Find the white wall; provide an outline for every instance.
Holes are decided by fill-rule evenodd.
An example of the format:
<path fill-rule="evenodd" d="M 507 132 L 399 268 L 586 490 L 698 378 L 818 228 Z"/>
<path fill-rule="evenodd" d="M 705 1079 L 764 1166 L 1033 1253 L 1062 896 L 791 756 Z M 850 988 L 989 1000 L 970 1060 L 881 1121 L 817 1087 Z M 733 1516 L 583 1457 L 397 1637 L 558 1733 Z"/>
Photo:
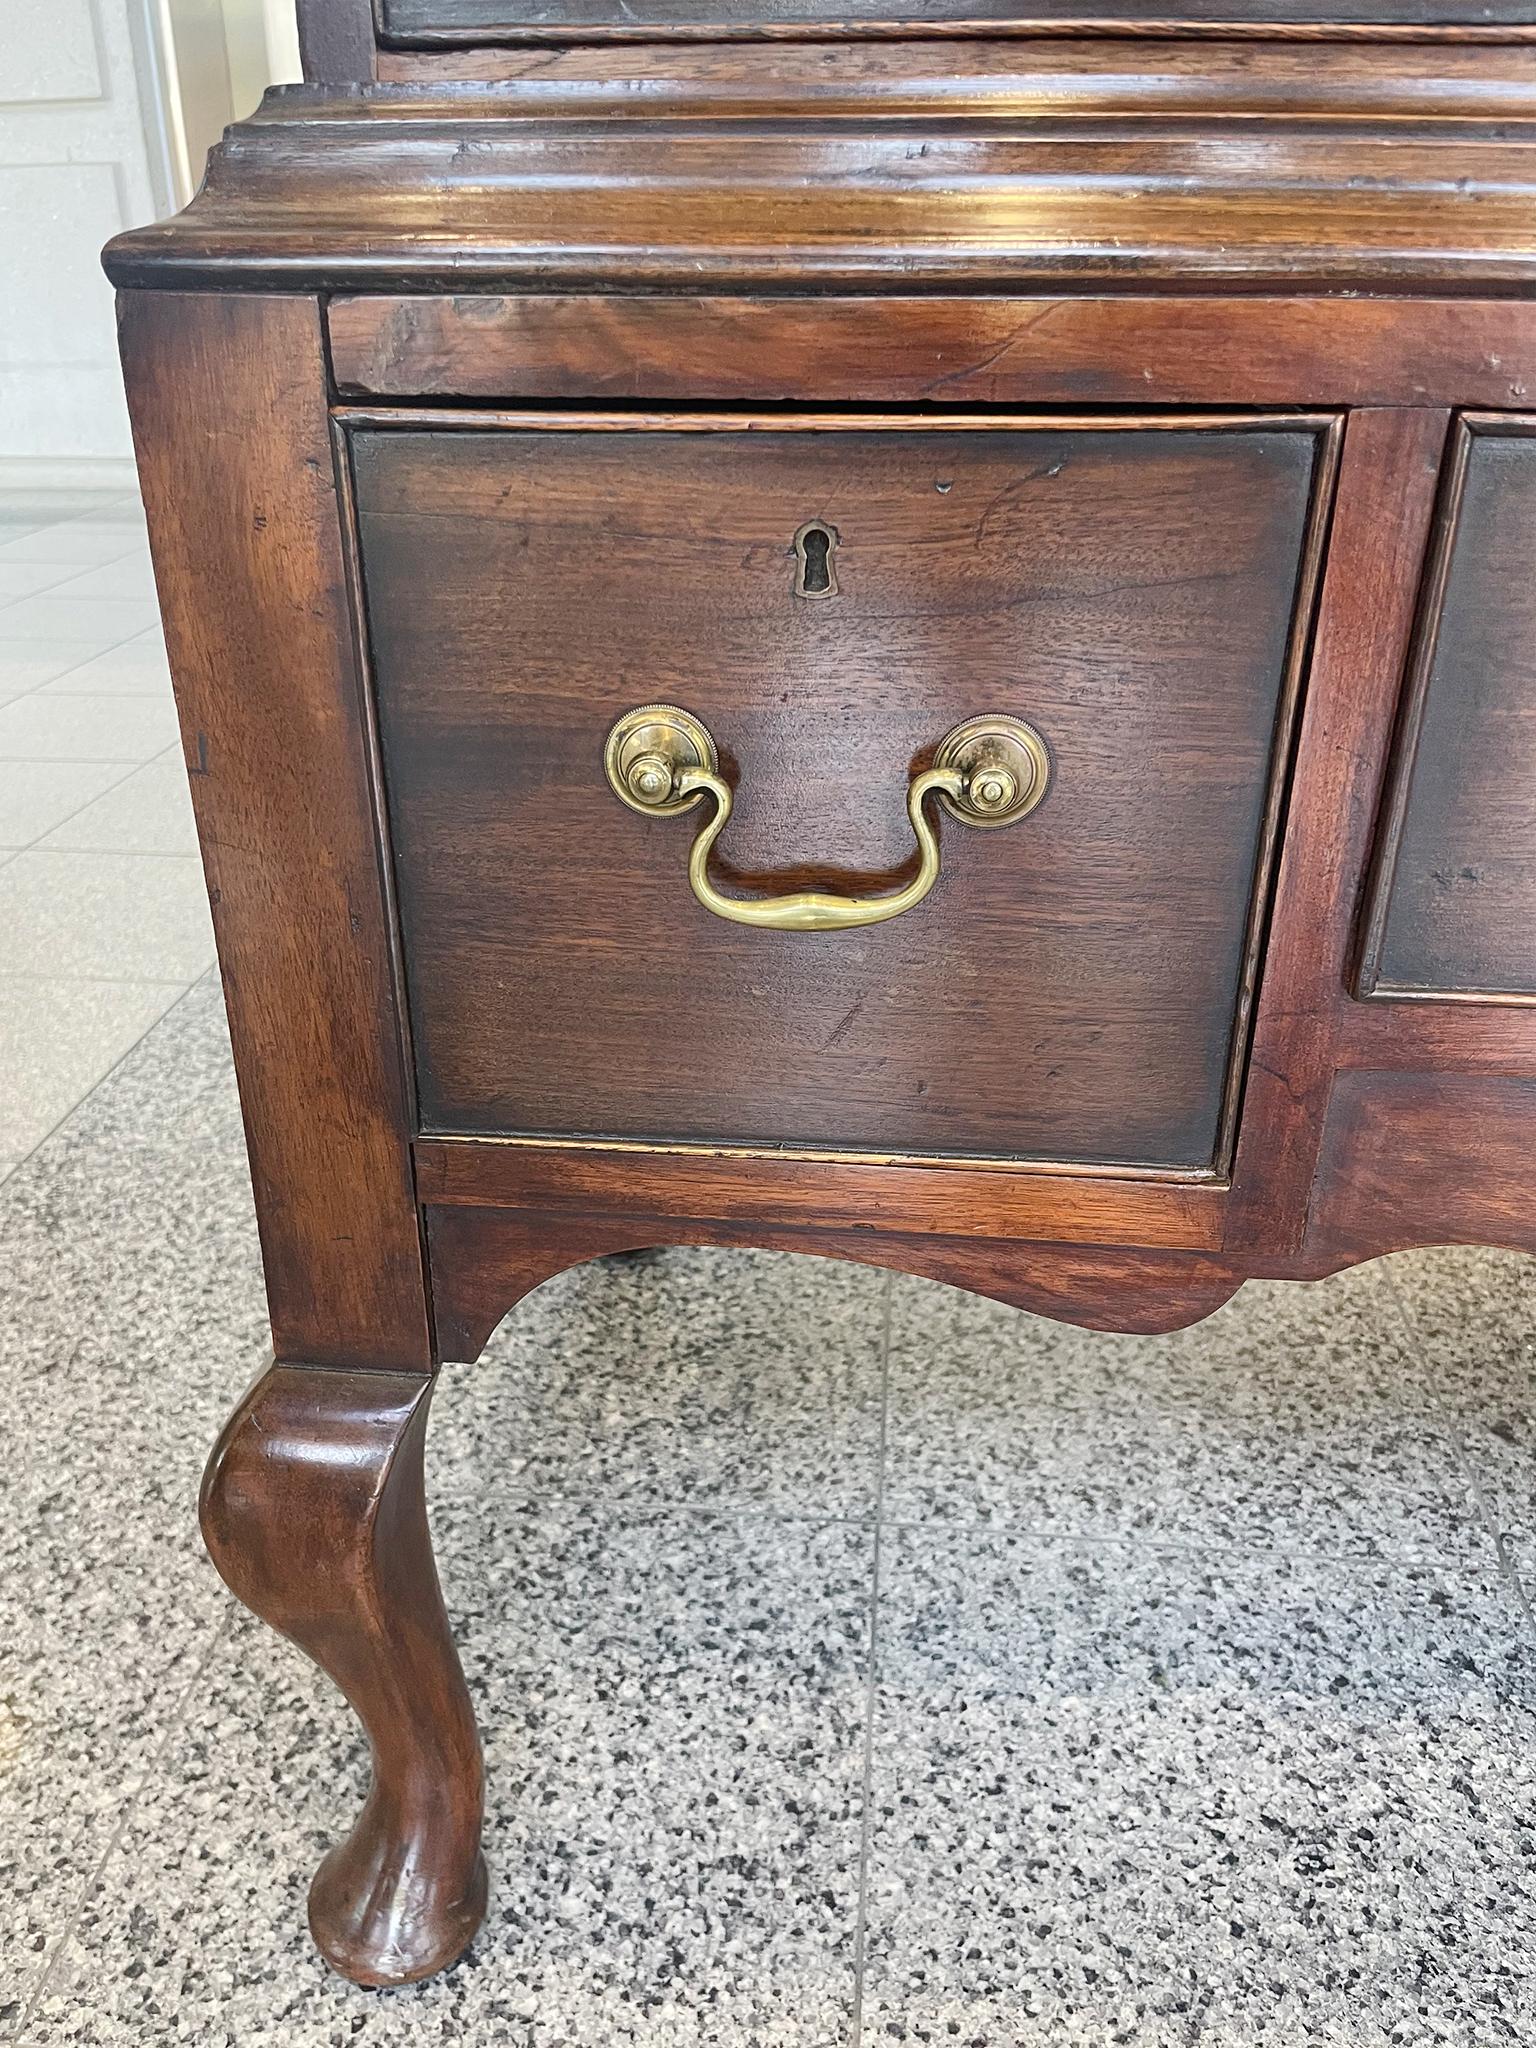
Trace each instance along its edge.
<path fill-rule="evenodd" d="M 152 65 L 142 0 L 5 0 L 0 47 L 0 479 L 64 483 L 126 480 L 130 450 L 116 361 L 111 294 L 97 261 L 102 243 L 122 228 L 152 219 L 170 200 L 168 165 L 141 93 L 140 74 Z"/>
<path fill-rule="evenodd" d="M 231 121 L 245 118 L 257 106 L 268 85 L 300 78 L 295 0 L 148 0 L 164 56 L 165 98 L 177 196 L 182 203 L 198 188 L 208 153 Z"/>
<path fill-rule="evenodd" d="M 111 290 L 100 270 L 99 249 L 113 234 L 169 212 L 196 188 L 206 151 L 227 123 L 251 111 L 268 81 L 298 76 L 293 0 L 0 0 L 0 485 L 131 483 L 131 450 L 117 364 Z"/>
<path fill-rule="evenodd" d="M 297 82 L 302 77 L 295 0 L 263 0 L 270 73 L 272 83 Z"/>

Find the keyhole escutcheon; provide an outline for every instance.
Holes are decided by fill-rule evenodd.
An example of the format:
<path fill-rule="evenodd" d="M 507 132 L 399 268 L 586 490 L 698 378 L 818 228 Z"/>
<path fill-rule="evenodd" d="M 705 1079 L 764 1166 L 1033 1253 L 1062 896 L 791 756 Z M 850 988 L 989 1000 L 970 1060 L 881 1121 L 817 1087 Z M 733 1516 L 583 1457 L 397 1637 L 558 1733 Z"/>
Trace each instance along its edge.
<path fill-rule="evenodd" d="M 804 598 L 830 598 L 838 595 L 835 557 L 838 541 L 837 529 L 821 521 L 809 521 L 794 534 L 793 544 L 796 560 L 794 595 Z"/>

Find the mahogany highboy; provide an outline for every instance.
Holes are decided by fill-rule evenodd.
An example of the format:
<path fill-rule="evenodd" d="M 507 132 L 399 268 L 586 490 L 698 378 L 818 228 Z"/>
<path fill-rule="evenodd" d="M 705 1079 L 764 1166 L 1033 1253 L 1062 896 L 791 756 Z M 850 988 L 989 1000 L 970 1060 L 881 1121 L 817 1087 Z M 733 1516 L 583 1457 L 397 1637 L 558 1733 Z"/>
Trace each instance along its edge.
<path fill-rule="evenodd" d="M 1395 1248 L 1456 1240 L 1536 1249 L 1536 195 L 1536 10 L 1525 0 L 1232 0 L 1152 21 L 1126 0 L 1082 18 L 1063 0 L 689 0 L 300 0 L 308 76 L 230 132 L 186 213 L 111 246 L 139 458 L 249 1135 L 277 1362 L 240 1405 L 209 1465 L 203 1526 L 230 1585 L 332 1673 L 370 1733 L 375 1777 L 362 1818 L 315 1879 L 310 1922 L 328 1959 L 368 1984 L 424 1977 L 459 1954 L 485 1910 L 479 1745 L 430 1557 L 421 1444 L 438 1364 L 473 1358 L 520 1295 L 566 1265 L 625 1248 L 704 1241 L 829 1254 L 912 1270 L 1100 1329 L 1166 1331 L 1208 1314 L 1252 1274 L 1311 1278 Z"/>

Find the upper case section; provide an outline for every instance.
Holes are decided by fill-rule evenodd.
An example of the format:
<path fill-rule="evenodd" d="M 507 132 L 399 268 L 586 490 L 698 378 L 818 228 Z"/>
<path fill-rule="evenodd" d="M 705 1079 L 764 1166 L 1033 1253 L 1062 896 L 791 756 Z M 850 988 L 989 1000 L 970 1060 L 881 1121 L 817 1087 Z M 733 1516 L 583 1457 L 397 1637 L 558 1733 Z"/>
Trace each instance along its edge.
<path fill-rule="evenodd" d="M 1529 52 L 1414 45 L 963 41 L 504 53 L 499 81 L 280 89 L 214 153 L 204 188 L 183 216 L 121 237 L 107 253 L 113 279 L 129 286 L 442 291 L 612 289 L 908 292 L 925 290 L 1527 292 L 1536 282 L 1536 86 Z"/>

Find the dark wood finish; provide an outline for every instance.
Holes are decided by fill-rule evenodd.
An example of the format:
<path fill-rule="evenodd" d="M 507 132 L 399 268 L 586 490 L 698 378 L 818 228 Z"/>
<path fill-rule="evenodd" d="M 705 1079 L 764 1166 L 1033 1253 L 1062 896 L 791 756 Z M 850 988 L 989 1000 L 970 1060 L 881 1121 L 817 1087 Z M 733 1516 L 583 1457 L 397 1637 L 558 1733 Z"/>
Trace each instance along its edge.
<path fill-rule="evenodd" d="M 1168 50 L 1213 43 L 1300 48 L 1326 43 L 1337 49 L 1410 50 L 1420 47 L 1453 57 L 1494 44 L 1507 51 L 1536 41 L 1536 28 L 1520 23 L 1432 25 L 1332 20 L 1256 22 L 1084 16 L 1076 18 L 1019 18 L 1006 22 L 932 21 L 920 30 L 923 42 L 998 42 L 1016 40 L 1039 46 L 1061 40 L 1084 48 L 1099 40 L 1123 43 L 1132 39 L 1152 62 Z M 916 40 L 911 27 L 866 22 L 845 39 L 835 26 L 765 27 L 749 32 L 726 31 L 703 39 L 682 25 L 666 30 L 613 26 L 591 41 L 567 38 L 561 31 L 529 30 L 516 45 L 448 43 L 381 47 L 377 54 L 377 78 L 393 83 L 491 82 L 524 76 L 537 66 L 568 54 L 598 73 L 616 57 L 642 58 L 649 68 L 663 68 L 679 47 L 689 65 L 737 53 L 750 40 L 752 57 L 845 41 L 854 49 L 875 51 Z"/>
<path fill-rule="evenodd" d="M 1098 1329 L 1169 1330 L 1210 1312 L 1249 1275 L 1312 1277 L 1398 1246 L 1462 1240 L 1536 1249 L 1536 1003 L 1526 999 L 1535 890 L 1530 471 L 1536 340 L 1536 0 L 1365 0 L 1342 21 L 1323 0 L 1202 5 L 1240 21 L 1006 15 L 982 25 L 960 0 L 833 1 L 389 0 L 388 25 L 436 47 L 380 48 L 367 0 L 303 0 L 308 87 L 281 91 L 229 135 L 188 212 L 113 244 L 137 434 L 245 1103 L 279 1358 L 239 1411 L 209 1471 L 205 1527 L 229 1583 L 340 1681 L 373 1739 L 374 1791 L 312 1894 L 315 1934 L 336 1965 L 370 1984 L 422 1976 L 460 1951 L 484 1909 L 479 1752 L 427 1545 L 420 1453 L 434 1360 L 472 1356 L 525 1290 L 581 1258 L 666 1242 L 770 1246 L 919 1272 Z M 940 888 L 909 919 L 842 938 L 715 929 L 684 883 L 693 819 L 639 819 L 608 794 L 599 749 L 616 712 L 664 693 L 709 716 L 741 801 L 721 852 L 758 889 L 893 874 L 906 858 L 904 779 L 953 718 L 992 706 L 1039 716 L 1057 747 L 1058 787 L 1037 816 L 1004 835 L 946 826 Z M 790 600 L 790 536 L 810 517 L 838 524 L 840 598 L 821 607 Z M 1467 914 L 1435 918 L 1424 893 L 1444 865 L 1480 869 Z M 1028 429 L 980 407 L 1062 407 Z M 857 427 L 834 406 L 923 411 Z M 511 406 L 604 404 L 607 422 Z"/>
<path fill-rule="evenodd" d="M 682 1244 L 729 1244 L 841 1259 L 920 1274 L 1042 1314 L 1100 1330 L 1159 1334 L 1188 1326 L 1219 1308 L 1240 1286 L 1244 1271 L 1210 1254 L 1036 1243 L 1003 1243 L 822 1226 L 803 1228 L 657 1217 L 566 1213 L 465 1206 L 426 1209 L 441 1341 L 447 1358 L 474 1361 L 506 1314 L 531 1288 L 572 1265 L 615 1252 Z"/>
<path fill-rule="evenodd" d="M 1536 304 L 1446 300 L 1134 298 L 810 298 L 802 300 L 593 296 L 349 297 L 333 301 L 328 312 L 332 360 L 338 390 L 352 397 L 697 401 L 809 400 L 871 404 L 1266 405 L 1412 406 L 1446 391 L 1467 406 L 1520 404 L 1536 395 Z"/>
<path fill-rule="evenodd" d="M 1219 1166 L 1267 796 L 1286 729 L 1286 678 L 1318 456 L 1316 425 L 837 422 L 656 421 L 575 429 L 350 429 L 423 1127 L 446 1132 L 564 1132 L 1208 1169 Z M 905 784 L 952 725 L 989 709 L 1028 717 L 1053 750 L 1053 787 L 1037 813 L 1001 833 L 943 827 L 944 876 L 929 902 L 896 921 L 844 936 L 743 930 L 696 907 L 684 871 L 695 819 L 638 819 L 619 807 L 599 768 L 606 731 L 623 711 L 650 700 L 682 703 L 709 725 L 736 781 L 736 812 L 719 854 L 750 893 L 876 885 L 910 866 Z M 838 530 L 840 597 L 816 607 L 795 600 L 787 551 L 809 516 Z"/>
<path fill-rule="evenodd" d="M 801 1226 L 831 1214 L 861 1231 L 895 1225 L 912 1236 L 1020 1238 L 1215 1250 L 1222 1242 L 1224 1191 L 1215 1184 L 1112 1174 L 1087 1175 L 890 1161 L 798 1157 L 771 1150 L 730 1152 L 580 1144 L 558 1145 L 458 1138 L 425 1139 L 416 1148 L 422 1200 L 428 1203 L 511 1206 L 546 1215 L 636 1211 L 653 1220 L 669 1217 Z"/>
<path fill-rule="evenodd" d="M 1483 1244 L 1536 1252 L 1536 1202 L 1532 1198 L 1532 1163 L 1536 1158 L 1536 1074 L 1472 1077 L 1449 1073 L 1388 1074 L 1355 1070 L 1340 1076 L 1329 1106 L 1306 1243 L 1341 1264 L 1389 1250 L 1447 1243 Z"/>
<path fill-rule="evenodd" d="M 479 1846 L 483 1801 L 479 1736 L 441 1600 L 426 1517 L 421 1460 L 432 1383 L 410 1375 L 275 1366 L 244 1397 L 214 1451 L 204 1483 L 201 1521 L 210 1553 L 231 1588 L 255 1613 L 298 1644 L 341 1688 L 367 1729 L 374 1767 L 366 1804 L 354 1830 L 325 1857 L 310 1892 L 310 1924 L 316 1942 L 334 1967 L 362 1984 L 411 1982 L 444 1967 L 466 1947 L 484 1915 L 488 1879 Z"/>
<path fill-rule="evenodd" d="M 427 1370 L 431 1362 L 423 1261 L 409 1158 L 404 1083 L 377 838 L 327 416 L 319 308 L 307 300 L 149 295 L 123 301 L 120 330 L 145 502 L 190 778 L 221 957 L 255 1189 L 277 1355 L 324 1364 Z"/>
<path fill-rule="evenodd" d="M 1360 884 L 1412 622 L 1414 601 L 1430 526 L 1448 415 L 1438 410 L 1354 412 L 1347 425 L 1285 836 L 1279 865 L 1226 1225 L 1229 1249 L 1296 1247 L 1303 1227 L 1326 1101 L 1347 1007 L 1346 983 Z"/>
<path fill-rule="evenodd" d="M 1408 692 L 1364 938 L 1360 985 L 1362 994 L 1474 998 L 1483 1001 L 1536 999 L 1536 583 L 1536 420 L 1470 419 L 1458 423 L 1441 530 L 1426 589 L 1415 672 Z"/>
<path fill-rule="evenodd" d="M 870 54 L 848 46 L 802 50 L 765 82 L 750 51 L 696 79 L 678 69 L 651 95 L 599 80 L 580 90 L 569 68 L 489 86 L 383 87 L 357 93 L 290 89 L 274 95 L 215 152 L 205 186 L 184 215 L 117 239 L 107 260 L 119 284 L 438 293 L 583 290 L 853 292 L 910 297 L 914 291 L 1316 293 L 1519 296 L 1536 284 L 1536 153 L 1531 148 L 1532 76 L 1524 57 L 1506 52 L 1460 52 L 1442 89 L 1422 84 L 1427 118 L 1405 110 L 1404 95 L 1425 69 L 1420 51 L 1341 46 L 1317 61 L 1227 44 L 1192 45 L 1129 93 L 1131 55 L 1063 90 L 1061 61 L 1026 44 L 985 45 L 981 76 L 970 43 L 938 41 Z M 1247 82 L 1280 66 L 1285 103 Z"/>
<path fill-rule="evenodd" d="M 376 68 L 376 44 L 372 0 L 296 0 L 301 55 L 306 79 L 328 85 L 362 84 L 372 82 Z"/>
<path fill-rule="evenodd" d="M 520 42 L 540 33 L 567 40 L 620 30 L 628 36 L 681 32 L 702 39 L 816 31 L 825 36 L 909 33 L 947 22 L 986 36 L 1005 24 L 1058 24 L 1077 31 L 1086 11 L 1073 0 L 712 0 L 702 9 L 698 0 L 379 0 L 382 33 L 391 42 L 421 46 Z M 1385 24 L 1424 29 L 1462 25 L 1529 24 L 1533 19 L 1529 0 L 1349 0 L 1342 7 L 1339 0 L 1181 0 L 1180 13 L 1192 24 L 1244 25 L 1336 23 L 1342 16 L 1359 29 Z M 1137 16 L 1136 0 L 1109 0 L 1093 9 L 1093 17 L 1110 32 Z"/>

